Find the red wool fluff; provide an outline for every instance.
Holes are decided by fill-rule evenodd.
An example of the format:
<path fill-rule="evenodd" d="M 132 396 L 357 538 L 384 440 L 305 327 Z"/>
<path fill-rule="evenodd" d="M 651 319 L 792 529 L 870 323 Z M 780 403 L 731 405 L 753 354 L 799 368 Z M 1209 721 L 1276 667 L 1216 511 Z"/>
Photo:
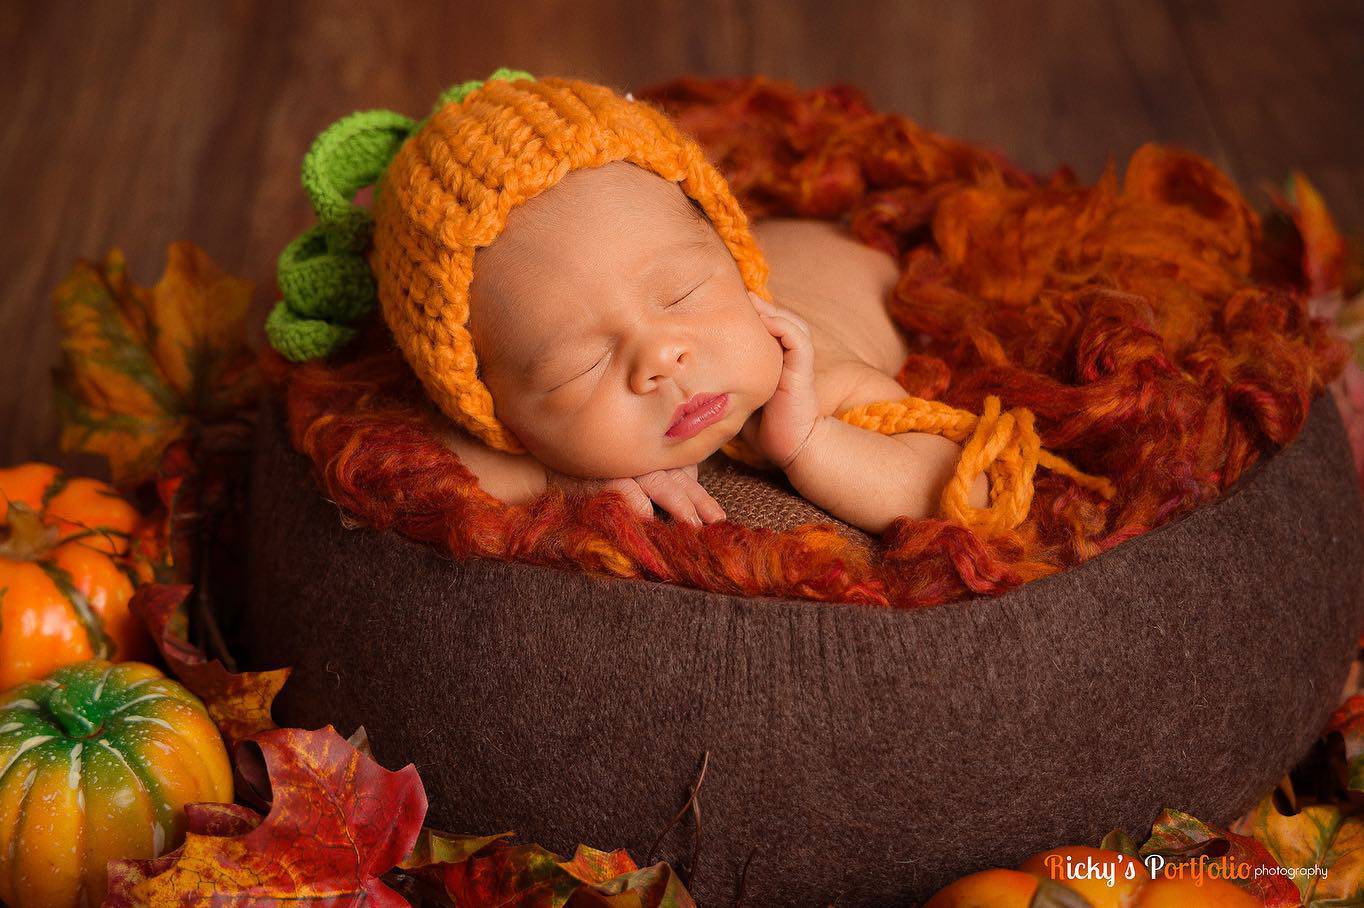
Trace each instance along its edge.
<path fill-rule="evenodd" d="M 576 498 L 552 487 L 530 505 L 512 507 L 490 496 L 432 430 L 439 417 L 375 316 L 354 349 L 325 362 L 293 366 L 267 351 L 264 364 L 286 400 L 291 441 L 312 460 L 321 490 L 359 523 L 431 544 L 456 556 L 514 560 L 603 575 L 644 578 L 726 593 L 910 607 L 991 594 L 1071 567 L 1217 498 L 1253 463 L 1295 438 L 1313 400 L 1342 370 L 1350 354 L 1326 320 L 1311 317 L 1301 266 L 1266 237 L 1261 220 L 1228 177 L 1199 155 L 1154 144 L 1136 150 L 1120 178 L 1112 161 L 1094 185 L 1080 185 L 1067 167 L 1043 177 L 1026 173 L 997 153 L 926 130 L 902 115 L 876 113 L 857 90 L 839 85 L 807 91 L 760 77 L 706 80 L 686 77 L 634 93 L 665 111 L 702 144 L 751 218 L 796 217 L 841 221 L 861 240 L 896 257 L 903 271 L 887 306 L 914 350 L 897 376 L 907 393 L 979 412 L 986 395 L 1033 410 L 1044 447 L 1117 485 L 1108 502 L 1060 477 L 1039 470 L 1030 518 L 1018 530 L 987 540 L 945 520 L 900 518 L 883 532 L 878 551 L 854 543 L 824 523 L 779 532 L 724 521 L 700 527 L 637 516 L 614 491 Z"/>

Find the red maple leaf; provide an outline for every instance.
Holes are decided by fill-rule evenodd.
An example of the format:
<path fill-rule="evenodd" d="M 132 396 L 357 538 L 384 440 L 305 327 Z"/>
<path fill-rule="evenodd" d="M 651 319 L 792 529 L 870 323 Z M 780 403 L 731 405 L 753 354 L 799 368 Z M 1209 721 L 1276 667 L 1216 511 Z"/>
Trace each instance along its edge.
<path fill-rule="evenodd" d="M 405 906 L 408 902 L 378 879 L 413 850 L 428 803 L 415 767 L 410 764 L 397 772 L 384 769 L 328 727 L 319 730 L 273 729 L 250 737 L 263 753 L 273 794 L 270 811 L 263 820 L 250 809 L 233 805 L 192 805 L 186 810 L 191 823 L 184 845 L 158 859 L 111 862 L 108 907 L 153 904 L 203 905 L 246 902 L 303 901 L 341 905 Z"/>
<path fill-rule="evenodd" d="M 165 585 L 152 583 L 139 587 L 130 602 L 130 608 L 143 620 L 171 671 L 197 696 L 201 698 L 225 738 L 235 743 L 255 733 L 275 727 L 270 712 L 273 701 L 290 674 L 288 668 L 262 672 L 230 672 L 220 661 L 208 659 L 204 653 L 185 639 L 182 607 L 192 588 L 187 585 Z"/>

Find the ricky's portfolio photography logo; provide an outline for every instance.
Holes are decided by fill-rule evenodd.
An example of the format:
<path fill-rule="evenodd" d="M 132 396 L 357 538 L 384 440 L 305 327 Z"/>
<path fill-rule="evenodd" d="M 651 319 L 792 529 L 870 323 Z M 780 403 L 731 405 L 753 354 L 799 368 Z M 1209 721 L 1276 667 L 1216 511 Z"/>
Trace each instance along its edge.
<path fill-rule="evenodd" d="M 1127 888 L 1134 883 L 1164 879 L 1182 881 L 1197 886 L 1209 881 L 1226 881 L 1245 886 L 1262 877 L 1275 876 L 1290 878 L 1317 876 L 1325 879 L 1330 869 L 1318 866 L 1288 867 L 1256 863 L 1227 854 L 1216 855 L 1204 853 L 1193 856 L 1155 853 L 1137 857 L 1121 854 L 1116 857 L 1081 855 L 1048 854 L 1044 862 L 1048 874 L 1054 882 L 1093 881 L 1115 888 Z"/>

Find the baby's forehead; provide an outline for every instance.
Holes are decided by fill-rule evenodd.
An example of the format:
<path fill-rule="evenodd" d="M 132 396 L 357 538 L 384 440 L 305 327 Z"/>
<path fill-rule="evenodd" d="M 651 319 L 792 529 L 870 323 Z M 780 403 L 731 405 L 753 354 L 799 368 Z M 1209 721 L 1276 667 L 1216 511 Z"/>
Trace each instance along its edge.
<path fill-rule="evenodd" d="M 503 287 L 529 280 L 542 287 L 546 282 L 581 281 L 585 274 L 632 274 L 662 256 L 703 255 L 726 251 L 701 209 L 682 190 L 680 186 L 631 164 L 617 163 L 571 173 L 558 184 L 510 211 L 505 228 L 491 246 L 478 250 L 473 267 L 476 280 L 481 270 Z"/>
<path fill-rule="evenodd" d="M 523 204 L 509 214 L 505 232 L 522 233 L 521 227 L 539 228 L 556 235 L 567 227 L 583 228 L 599 225 L 648 223 L 654 227 L 681 229 L 703 222 L 704 218 L 678 183 L 666 180 L 652 172 L 625 161 L 615 161 L 595 168 L 587 168 L 571 172 L 553 186 Z"/>
<path fill-rule="evenodd" d="M 486 343 L 497 348 L 528 333 L 538 336 L 542 327 L 533 315 L 551 305 L 585 315 L 610 298 L 623 282 L 655 286 L 664 293 L 669 282 L 690 279 L 730 253 L 700 207 L 675 184 L 633 165 L 618 163 L 571 173 L 549 190 L 511 210 L 506 227 L 492 245 L 478 249 L 473 262 L 471 293 L 472 317 Z M 499 355 L 487 349 L 479 357 Z"/>

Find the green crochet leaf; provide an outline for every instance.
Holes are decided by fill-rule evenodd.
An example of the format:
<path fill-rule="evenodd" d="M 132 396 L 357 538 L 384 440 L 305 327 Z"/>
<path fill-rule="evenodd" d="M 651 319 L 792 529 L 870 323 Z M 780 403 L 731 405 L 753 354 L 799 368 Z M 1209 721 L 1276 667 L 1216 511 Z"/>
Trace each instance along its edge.
<path fill-rule="evenodd" d="M 299 362 L 328 356 L 343 347 L 358 333 L 352 324 L 375 308 L 377 296 L 374 276 L 364 256 L 373 234 L 373 217 L 369 210 L 354 203 L 354 196 L 364 187 L 376 184 L 405 141 L 425 124 L 431 115 L 417 123 L 393 111 L 373 110 L 353 113 L 328 126 L 312 143 L 303 161 L 302 182 L 319 222 L 289 243 L 277 259 L 277 277 L 283 299 L 272 309 L 265 326 L 270 344 L 290 361 Z M 432 112 L 452 102 L 459 101 L 490 80 L 534 79 L 528 72 L 500 67 L 485 80 L 469 80 L 444 91 Z"/>
<path fill-rule="evenodd" d="M 277 277 L 284 301 L 292 312 L 301 317 L 353 322 L 373 309 L 377 298 L 373 274 L 366 260 L 357 254 L 331 252 L 326 229 L 319 224 L 299 235 L 281 253 L 278 260 Z"/>
<path fill-rule="evenodd" d="M 470 80 L 453 86 L 442 93 L 433 108 L 432 113 L 453 102 L 460 102 L 470 93 L 481 87 L 485 82 L 497 80 L 512 81 L 523 79 L 534 81 L 534 77 L 529 72 L 500 67 L 484 80 Z"/>
<path fill-rule="evenodd" d="M 376 182 L 416 126 L 411 119 L 391 111 L 372 110 L 354 113 L 335 122 L 315 139 L 303 161 L 302 182 L 321 226 L 326 230 L 336 251 L 362 252 L 372 232 L 372 216 L 367 210 L 351 201 L 359 190 Z"/>
<path fill-rule="evenodd" d="M 265 331 L 270 344 L 285 358 L 294 362 L 303 362 L 327 357 L 347 344 L 357 334 L 357 330 L 351 326 L 319 319 L 303 318 L 293 313 L 285 302 L 280 302 L 272 310 L 266 320 Z"/>

